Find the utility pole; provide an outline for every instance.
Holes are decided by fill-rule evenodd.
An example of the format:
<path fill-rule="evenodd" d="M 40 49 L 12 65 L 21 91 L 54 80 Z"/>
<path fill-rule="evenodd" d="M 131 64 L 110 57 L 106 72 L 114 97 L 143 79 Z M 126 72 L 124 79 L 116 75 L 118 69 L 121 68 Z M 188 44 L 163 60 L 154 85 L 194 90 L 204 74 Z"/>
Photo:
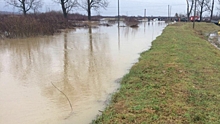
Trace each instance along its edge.
<path fill-rule="evenodd" d="M 187 4 L 187 21 L 189 21 L 189 2 L 190 1 L 186 0 Z"/>
<path fill-rule="evenodd" d="M 119 7 L 119 0 L 118 1 L 118 28 L 120 24 L 119 22 L 120 20 L 120 16 Z"/>
<path fill-rule="evenodd" d="M 169 12 L 170 8 L 169 10 L 169 4 L 168 7 L 168 22 L 169 20 Z"/>
<path fill-rule="evenodd" d="M 195 22 L 196 10 L 197 5 L 195 4 L 197 4 L 197 0 L 195 0 L 194 15 L 193 20 L 193 30 L 195 27 Z"/>
<path fill-rule="evenodd" d="M 210 18 L 210 22 L 212 20 L 213 16 L 214 5 L 215 3 L 214 2 L 216 1 L 213 0 L 212 2 L 211 13 Z"/>
<path fill-rule="evenodd" d="M 120 13 L 119 8 L 120 8 L 119 4 L 119 0 L 118 1 L 118 50 L 120 50 Z"/>
<path fill-rule="evenodd" d="M 144 20 L 146 20 L 146 8 L 144 11 Z"/>
<path fill-rule="evenodd" d="M 170 8 L 169 11 L 169 16 L 171 19 L 172 21 L 171 14 L 172 6 L 168 7 Z"/>

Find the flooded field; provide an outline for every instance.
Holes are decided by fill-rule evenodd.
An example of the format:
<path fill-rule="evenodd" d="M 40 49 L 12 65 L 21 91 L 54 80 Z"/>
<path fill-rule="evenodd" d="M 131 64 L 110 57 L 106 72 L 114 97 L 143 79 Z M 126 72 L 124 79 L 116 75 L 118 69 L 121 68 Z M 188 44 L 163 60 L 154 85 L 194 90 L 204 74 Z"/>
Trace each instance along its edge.
<path fill-rule="evenodd" d="M 88 124 L 104 109 L 112 93 L 116 91 L 120 86 L 118 82 L 129 70 L 133 63 L 137 62 L 140 53 L 151 48 L 151 43 L 157 36 L 161 34 L 166 25 L 164 22 L 153 22 L 140 24 L 138 28 L 120 27 L 119 29 L 116 24 L 110 27 L 86 28 L 66 31 L 53 36 L 46 36 L 34 38 L 2 40 L 0 42 L 0 92 L 0 124 Z"/>

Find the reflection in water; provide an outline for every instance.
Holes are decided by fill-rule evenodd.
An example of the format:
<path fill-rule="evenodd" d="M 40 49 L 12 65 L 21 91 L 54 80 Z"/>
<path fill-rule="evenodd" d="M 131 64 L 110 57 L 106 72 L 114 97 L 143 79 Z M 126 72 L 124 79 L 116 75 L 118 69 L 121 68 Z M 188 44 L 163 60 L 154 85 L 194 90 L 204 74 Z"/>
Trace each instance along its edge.
<path fill-rule="evenodd" d="M 146 30 L 146 20 L 144 23 L 144 33 Z"/>
<path fill-rule="evenodd" d="M 120 26 L 118 26 L 118 49 L 120 52 Z"/>
<path fill-rule="evenodd" d="M 219 48 L 220 48 L 220 32 L 217 32 L 209 34 L 209 36 L 208 41 L 214 45 L 215 46 Z"/>
<path fill-rule="evenodd" d="M 89 33 L 88 33 L 89 35 L 90 47 L 91 54 L 93 52 L 93 48 L 92 37 L 92 29 L 93 28 L 89 27 Z"/>
<path fill-rule="evenodd" d="M 137 29 L 121 28 L 123 27 L 118 28 L 117 24 L 111 27 L 105 27 L 82 29 L 78 29 L 75 31 L 65 31 L 58 35 L 54 36 L 49 36 L 34 38 L 7 40 L 0 42 L 0 57 L 1 61 L 0 66 L 0 123 L 14 124 L 15 123 L 30 124 L 45 124 L 49 123 L 56 124 L 70 124 L 75 123 L 86 124 L 96 117 L 97 114 L 100 114 L 99 110 L 103 110 L 109 97 L 120 85 L 114 81 L 123 76 L 137 59 L 139 57 L 139 53 L 150 48 L 152 32 L 154 27 L 154 36 L 158 36 L 166 25 L 156 25 L 158 24 L 149 25 L 144 32 L 144 26 L 142 25 Z M 68 98 L 68 99 L 61 93 L 62 91 Z M 71 111 L 70 103 L 71 103 L 73 111 Z M 57 89 L 51 84 L 53 83 L 57 88 Z"/>
<path fill-rule="evenodd" d="M 71 114 L 73 111 L 72 104 L 69 98 L 63 91 L 66 91 L 67 89 L 67 87 L 68 89 L 70 85 L 68 79 L 68 70 L 67 72 L 68 66 L 67 68 L 68 64 L 68 60 L 69 61 L 68 57 L 67 48 L 67 31 L 65 31 L 64 34 L 64 50 L 63 48 L 64 54 L 64 61 L 63 70 L 64 68 L 63 73 L 64 71 L 63 78 L 64 87 L 62 92 L 59 88 L 52 83 L 53 86 L 59 91 L 60 91 L 61 94 L 64 95 L 64 96 L 67 100 L 70 106 Z"/>
<path fill-rule="evenodd" d="M 135 36 L 139 29 L 140 28 L 136 28 L 124 27 L 123 30 L 122 30 L 125 37 L 128 38 L 128 36 Z"/>

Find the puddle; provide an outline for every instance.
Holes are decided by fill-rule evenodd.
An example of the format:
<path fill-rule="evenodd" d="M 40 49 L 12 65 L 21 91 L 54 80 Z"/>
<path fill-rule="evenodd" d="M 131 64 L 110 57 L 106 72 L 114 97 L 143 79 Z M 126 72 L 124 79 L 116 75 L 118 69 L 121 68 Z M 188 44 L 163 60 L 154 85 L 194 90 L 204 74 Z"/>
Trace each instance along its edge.
<path fill-rule="evenodd" d="M 219 48 L 220 48 L 220 31 L 218 32 L 210 33 L 209 36 L 208 41 L 214 45 L 215 46 Z"/>

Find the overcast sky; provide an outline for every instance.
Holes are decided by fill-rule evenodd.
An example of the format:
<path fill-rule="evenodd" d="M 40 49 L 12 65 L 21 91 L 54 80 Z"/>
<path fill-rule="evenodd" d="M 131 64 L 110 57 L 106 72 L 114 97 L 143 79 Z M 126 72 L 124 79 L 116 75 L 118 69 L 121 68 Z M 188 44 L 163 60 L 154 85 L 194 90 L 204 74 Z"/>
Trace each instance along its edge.
<path fill-rule="evenodd" d="M 186 6 L 185 0 L 120 0 L 120 11 L 121 15 L 139 15 L 143 16 L 144 14 L 144 10 L 145 8 L 147 12 L 147 16 L 155 15 L 159 15 L 163 16 L 164 15 L 168 15 L 168 5 L 172 6 L 171 7 L 171 10 L 172 14 L 170 15 L 174 15 L 176 12 L 180 13 L 184 13 Z M 105 12 L 106 13 L 108 14 L 117 13 L 117 0 L 113 0 L 115 1 L 111 1 L 108 9 L 106 9 L 110 11 Z M 104 11 L 103 13 L 104 14 Z"/>
<path fill-rule="evenodd" d="M 168 14 L 168 5 L 170 5 L 171 9 L 171 15 L 174 16 L 176 12 L 177 13 L 186 14 L 186 1 L 184 0 L 119 0 L 120 2 L 120 15 L 136 16 L 141 15 L 139 16 L 144 16 L 144 9 L 148 10 L 147 11 L 147 16 L 153 16 L 151 15 L 158 16 L 167 16 Z M 106 10 L 102 9 L 101 8 L 99 12 L 92 11 L 92 14 L 95 15 L 99 14 L 104 15 L 110 15 L 112 16 L 117 15 L 118 4 L 118 0 L 109 0 L 109 5 Z M 54 0 L 42 0 L 43 4 L 42 8 L 38 10 L 41 12 L 50 11 L 52 10 L 61 11 L 61 7 L 57 4 L 52 1 Z M 4 0 L 0 0 L 0 11 L 6 11 L 4 10 L 11 11 L 19 11 L 10 6 L 5 6 L 5 4 Z M 83 10 L 79 8 L 77 9 L 75 9 L 71 12 L 75 13 L 76 12 L 83 14 L 85 14 L 87 13 Z"/>

